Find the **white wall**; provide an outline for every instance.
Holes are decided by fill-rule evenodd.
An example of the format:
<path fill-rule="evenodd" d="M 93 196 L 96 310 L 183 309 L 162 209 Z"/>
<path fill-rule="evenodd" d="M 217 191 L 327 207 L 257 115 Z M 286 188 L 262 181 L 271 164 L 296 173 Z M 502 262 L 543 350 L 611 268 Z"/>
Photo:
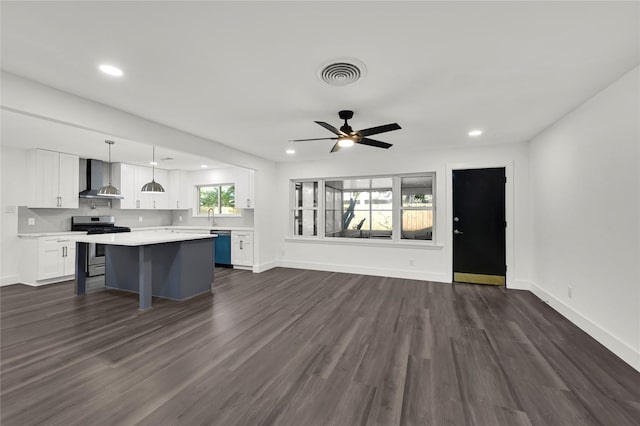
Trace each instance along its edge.
<path fill-rule="evenodd" d="M 0 285 L 12 284 L 19 281 L 19 274 L 20 262 L 17 233 L 18 227 L 18 206 L 27 190 L 27 180 L 24 172 L 27 168 L 27 151 L 2 146 L 0 150 L 1 163 L 0 182 L 1 191 L 0 196 L 1 219 L 0 236 Z"/>
<path fill-rule="evenodd" d="M 451 216 L 451 169 L 486 167 L 507 167 L 507 174 L 512 176 L 507 187 L 507 213 L 511 218 L 507 245 L 509 269 L 507 279 L 509 288 L 528 288 L 530 277 L 530 227 L 528 207 L 528 143 L 513 144 L 445 150 L 432 150 L 417 154 L 410 158 L 398 156 L 392 152 L 380 152 L 380 161 L 357 161 L 342 159 L 338 153 L 332 161 L 278 164 L 276 198 L 273 203 L 275 211 L 278 239 L 277 250 L 279 262 L 283 266 L 348 272 L 447 282 L 452 281 Z M 304 242 L 286 238 L 290 236 L 289 209 L 289 183 L 291 179 L 357 176 L 436 171 L 436 185 L 435 189 L 436 207 L 435 246 L 427 248 L 383 247 L 348 245 L 342 241 L 318 242 Z"/>
<path fill-rule="evenodd" d="M 532 290 L 556 309 L 640 371 L 640 212 L 639 208 L 640 190 L 640 69 L 636 68 L 533 139 L 530 147 L 531 205 L 533 217 L 533 281 Z M 568 296 L 568 287 L 572 287 L 572 298 Z"/>

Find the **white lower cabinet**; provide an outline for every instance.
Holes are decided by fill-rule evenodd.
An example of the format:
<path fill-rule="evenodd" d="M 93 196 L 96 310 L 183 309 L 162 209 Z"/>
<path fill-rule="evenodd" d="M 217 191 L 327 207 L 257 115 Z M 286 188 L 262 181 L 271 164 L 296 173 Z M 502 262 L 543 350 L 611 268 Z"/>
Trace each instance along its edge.
<path fill-rule="evenodd" d="M 231 231 L 231 262 L 233 266 L 248 267 L 252 267 L 254 259 L 253 248 L 253 231 Z"/>
<path fill-rule="evenodd" d="M 22 247 L 22 256 L 23 262 L 21 274 L 22 278 L 21 281 L 27 284 L 34 285 L 39 285 L 52 283 L 67 280 L 75 274 L 75 263 L 76 247 L 75 242 L 63 236 L 58 237 L 49 237 L 31 238 L 23 239 L 21 243 Z"/>

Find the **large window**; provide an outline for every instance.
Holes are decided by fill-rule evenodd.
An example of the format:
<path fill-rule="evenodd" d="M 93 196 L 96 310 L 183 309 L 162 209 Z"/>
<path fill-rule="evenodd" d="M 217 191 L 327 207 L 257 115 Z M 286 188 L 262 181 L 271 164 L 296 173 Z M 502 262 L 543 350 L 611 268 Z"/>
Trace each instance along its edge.
<path fill-rule="evenodd" d="M 305 181 L 292 181 L 292 219 L 294 236 L 310 236 L 322 239 L 337 238 L 358 238 L 396 240 L 432 240 L 434 223 L 433 173 L 333 179 Z M 324 197 L 318 197 L 319 192 L 324 193 Z M 324 229 L 324 233 L 318 233 L 318 229 Z M 319 216 L 318 211 L 325 213 Z"/>
<path fill-rule="evenodd" d="M 325 191 L 327 203 L 325 207 L 325 237 L 376 238 L 382 238 L 391 239 L 393 226 L 393 201 L 392 178 L 368 178 L 325 181 Z"/>
<path fill-rule="evenodd" d="M 207 215 L 211 211 L 215 216 L 224 215 L 239 215 L 241 210 L 235 207 L 235 186 L 232 184 L 218 184 L 214 185 L 203 185 L 197 187 L 199 204 L 198 215 Z"/>
<path fill-rule="evenodd" d="M 410 177 L 400 177 L 401 194 L 402 196 L 400 209 L 401 211 L 401 238 L 406 239 L 414 239 L 431 240 L 433 231 L 433 176 L 412 176 Z"/>

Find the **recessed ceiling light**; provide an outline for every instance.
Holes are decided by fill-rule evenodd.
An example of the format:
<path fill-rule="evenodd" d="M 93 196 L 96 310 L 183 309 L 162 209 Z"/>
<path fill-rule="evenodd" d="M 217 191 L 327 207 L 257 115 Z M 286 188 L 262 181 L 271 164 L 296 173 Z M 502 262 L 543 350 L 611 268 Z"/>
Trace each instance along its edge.
<path fill-rule="evenodd" d="M 105 64 L 103 64 L 99 66 L 99 68 L 102 72 L 112 76 L 116 76 L 118 77 L 123 75 L 123 71 L 120 69 L 114 66 Z"/>
<path fill-rule="evenodd" d="M 339 140 L 338 143 L 339 146 L 344 148 L 346 147 L 350 147 L 354 145 L 354 141 L 351 139 L 345 138 Z"/>
<path fill-rule="evenodd" d="M 158 162 L 154 161 L 148 163 L 153 166 L 157 166 L 158 164 Z"/>
<path fill-rule="evenodd" d="M 209 166 L 202 164 L 204 165 L 199 166 L 202 168 L 206 168 Z"/>
<path fill-rule="evenodd" d="M 296 151 L 293 149 L 287 149 L 286 152 L 286 154 L 291 155 L 295 154 Z"/>
<path fill-rule="evenodd" d="M 472 137 L 476 137 L 482 135 L 483 131 L 478 129 L 474 130 L 472 130 L 468 132 L 468 135 Z"/>

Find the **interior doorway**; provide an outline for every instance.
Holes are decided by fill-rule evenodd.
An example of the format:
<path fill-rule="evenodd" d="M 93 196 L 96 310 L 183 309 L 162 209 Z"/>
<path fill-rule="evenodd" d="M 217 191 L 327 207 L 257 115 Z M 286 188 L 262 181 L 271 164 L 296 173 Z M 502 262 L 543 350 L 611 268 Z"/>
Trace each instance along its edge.
<path fill-rule="evenodd" d="M 478 169 L 452 170 L 453 184 L 453 281 L 458 282 L 497 285 L 506 285 L 506 237 L 505 194 L 506 177 L 505 168 L 484 168 Z"/>

